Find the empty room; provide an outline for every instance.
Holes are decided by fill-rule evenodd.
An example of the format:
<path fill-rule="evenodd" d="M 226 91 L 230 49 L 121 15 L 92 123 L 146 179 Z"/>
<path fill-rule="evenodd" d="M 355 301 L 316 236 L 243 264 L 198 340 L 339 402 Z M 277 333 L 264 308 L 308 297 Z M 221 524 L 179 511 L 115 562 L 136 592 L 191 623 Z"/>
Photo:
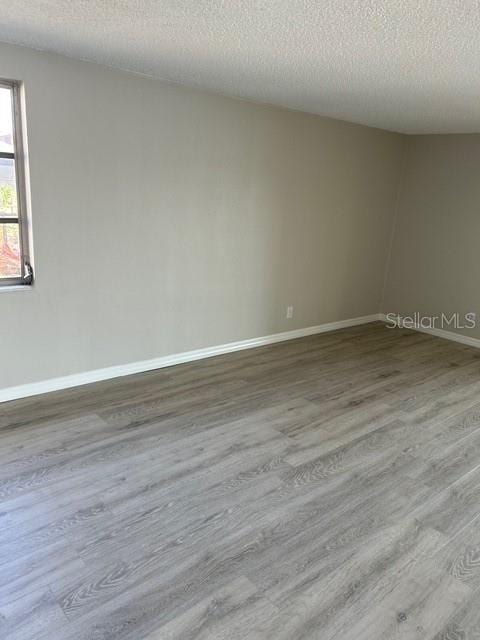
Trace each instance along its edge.
<path fill-rule="evenodd" d="M 480 638 L 480 224 L 480 6 L 476 0 L 195 0 L 11 0 L 0 7 L 0 640 L 472 640 Z"/>

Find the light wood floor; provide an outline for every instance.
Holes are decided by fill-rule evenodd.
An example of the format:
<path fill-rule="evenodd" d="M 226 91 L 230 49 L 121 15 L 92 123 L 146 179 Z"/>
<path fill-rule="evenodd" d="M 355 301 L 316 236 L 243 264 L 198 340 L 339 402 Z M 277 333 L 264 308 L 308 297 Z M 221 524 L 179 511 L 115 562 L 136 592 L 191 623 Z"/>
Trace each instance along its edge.
<path fill-rule="evenodd" d="M 39 397 L 0 405 L 0 639 L 5 640 L 250 640 L 299 640 L 478 639 L 480 635 L 480 351 L 414 332 L 392 330 L 376 323 Z"/>

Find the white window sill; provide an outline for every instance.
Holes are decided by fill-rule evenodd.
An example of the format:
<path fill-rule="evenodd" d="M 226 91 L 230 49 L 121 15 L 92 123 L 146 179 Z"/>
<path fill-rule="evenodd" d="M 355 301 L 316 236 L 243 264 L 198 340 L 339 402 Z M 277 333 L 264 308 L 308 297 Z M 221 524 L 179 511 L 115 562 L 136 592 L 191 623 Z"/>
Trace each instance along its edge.
<path fill-rule="evenodd" d="M 32 290 L 32 285 L 6 285 L 4 286 L 0 286 L 0 294 L 3 293 L 18 291 Z"/>

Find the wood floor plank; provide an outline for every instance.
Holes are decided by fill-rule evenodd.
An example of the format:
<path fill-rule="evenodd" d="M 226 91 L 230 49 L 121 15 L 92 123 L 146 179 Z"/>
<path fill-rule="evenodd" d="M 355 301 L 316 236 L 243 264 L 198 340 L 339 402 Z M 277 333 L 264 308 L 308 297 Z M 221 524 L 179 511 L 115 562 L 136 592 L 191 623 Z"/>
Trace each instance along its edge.
<path fill-rule="evenodd" d="M 267 598 L 259 597 L 255 588 L 246 578 L 240 577 L 227 586 L 168 623 L 148 636 L 146 640 L 210 640 L 214 638 L 228 638 L 232 640 L 260 640 L 267 637 L 266 630 L 271 619 L 278 615 L 278 609 L 269 602 Z"/>
<path fill-rule="evenodd" d="M 469 599 L 460 605 L 455 612 L 451 615 L 446 623 L 440 631 L 435 635 L 434 640 L 475 640 L 480 637 L 480 590 L 476 589 Z"/>
<path fill-rule="evenodd" d="M 480 351 L 409 330 L 393 330 L 378 322 L 0 405 L 0 637 L 9 640 L 250 640 L 441 640 L 480 637 Z"/>

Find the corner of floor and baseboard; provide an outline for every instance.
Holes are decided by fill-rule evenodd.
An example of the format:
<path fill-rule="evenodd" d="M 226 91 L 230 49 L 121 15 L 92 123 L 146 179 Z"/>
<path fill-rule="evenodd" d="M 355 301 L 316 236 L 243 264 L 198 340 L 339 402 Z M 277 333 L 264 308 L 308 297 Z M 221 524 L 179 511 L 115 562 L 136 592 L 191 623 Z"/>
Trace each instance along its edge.
<path fill-rule="evenodd" d="M 379 313 L 370 315 L 353 318 L 269 335 L 175 354 L 166 356 L 93 370 L 65 376 L 0 389 L 0 402 L 4 402 L 19 399 L 115 378 L 154 370 L 242 350 L 276 343 L 377 321 L 382 319 Z"/>
<path fill-rule="evenodd" d="M 423 326 L 417 322 L 413 322 L 412 326 L 404 327 L 416 331 L 424 333 L 443 339 L 460 343 L 476 348 L 480 348 L 480 339 L 469 336 L 452 331 L 436 328 L 427 327 Z M 396 313 L 380 313 L 378 319 L 388 324 L 392 324 L 392 317 L 401 321 L 406 319 L 406 317 Z M 395 320 L 398 325 L 399 323 Z"/>

